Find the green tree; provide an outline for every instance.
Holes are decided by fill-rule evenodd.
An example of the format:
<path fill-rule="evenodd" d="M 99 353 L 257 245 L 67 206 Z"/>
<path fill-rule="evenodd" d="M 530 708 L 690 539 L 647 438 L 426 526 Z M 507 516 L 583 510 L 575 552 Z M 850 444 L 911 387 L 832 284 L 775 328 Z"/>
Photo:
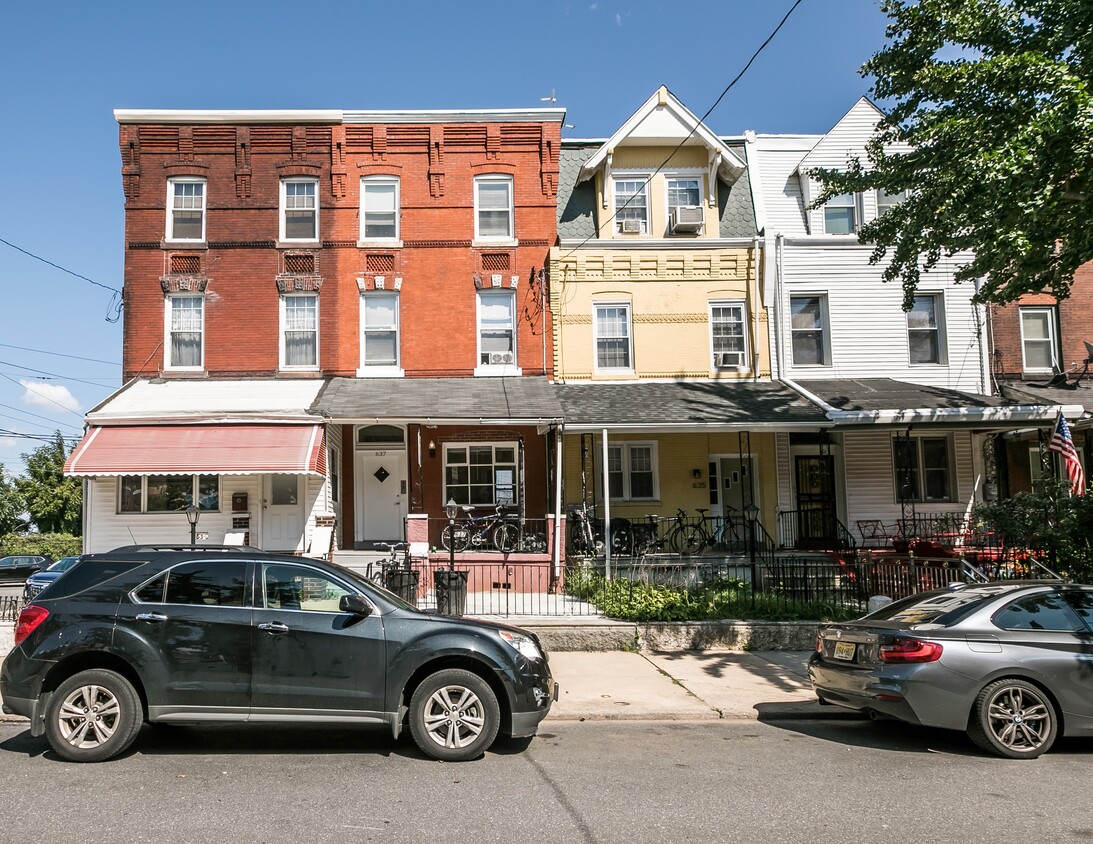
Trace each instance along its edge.
<path fill-rule="evenodd" d="M 0 536 L 13 532 L 24 522 L 21 516 L 25 508 L 24 503 L 14 484 L 7 474 L 2 464 L 0 464 Z"/>
<path fill-rule="evenodd" d="M 978 300 L 1007 303 L 1026 293 L 1045 290 L 1066 299 L 1077 267 L 1093 258 L 1093 186 L 1090 182 L 1093 159 L 1093 2 L 1081 0 L 884 0 L 881 7 L 889 17 L 887 45 L 863 65 L 861 73 L 874 79 L 872 91 L 889 109 L 867 151 L 868 161 L 852 160 L 846 171 L 820 170 L 812 172 L 825 186 L 816 206 L 835 195 L 881 189 L 895 195 L 908 190 L 907 199 L 860 230 L 861 241 L 874 244 L 873 263 L 892 253 L 883 279 L 903 283 L 905 309 L 910 307 L 922 272 L 946 256 L 974 253 L 959 265 L 956 280 L 984 279 Z"/>
<path fill-rule="evenodd" d="M 22 455 L 26 465 L 26 476 L 15 478 L 16 489 L 23 499 L 32 522 L 40 533 L 64 533 L 77 536 L 81 535 L 82 515 L 82 487 L 79 479 L 63 477 L 63 467 L 68 451 L 59 430 L 51 440 L 28 454 Z"/>

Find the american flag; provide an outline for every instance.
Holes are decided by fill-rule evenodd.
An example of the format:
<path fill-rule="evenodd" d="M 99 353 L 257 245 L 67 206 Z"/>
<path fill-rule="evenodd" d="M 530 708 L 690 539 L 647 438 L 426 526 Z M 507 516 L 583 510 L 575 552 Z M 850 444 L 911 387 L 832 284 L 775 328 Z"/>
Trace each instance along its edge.
<path fill-rule="evenodd" d="M 1084 472 L 1067 424 L 1065 419 L 1060 412 L 1053 432 L 1048 444 L 1048 449 L 1061 455 L 1064 462 L 1067 477 L 1070 481 L 1072 493 L 1079 496 L 1085 492 Z"/>

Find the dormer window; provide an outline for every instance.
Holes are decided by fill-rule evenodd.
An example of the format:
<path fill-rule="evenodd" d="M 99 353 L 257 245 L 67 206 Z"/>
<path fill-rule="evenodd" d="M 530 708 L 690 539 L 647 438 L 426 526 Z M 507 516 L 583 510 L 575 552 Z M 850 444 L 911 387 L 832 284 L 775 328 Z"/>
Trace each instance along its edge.
<path fill-rule="evenodd" d="M 619 178 L 614 180 L 615 209 L 614 225 L 616 233 L 627 234 L 647 234 L 649 229 L 649 222 L 647 192 L 647 179 L 643 176 Z"/>
<path fill-rule="evenodd" d="M 669 234 L 692 234 L 701 233 L 704 222 L 704 210 L 701 203 L 701 180 L 696 177 L 671 177 L 666 180 L 667 192 L 667 205 Z"/>
<path fill-rule="evenodd" d="M 824 206 L 823 210 L 824 218 L 824 229 L 827 234 L 855 234 L 858 228 L 857 213 L 857 203 L 855 194 L 843 194 L 831 198 Z"/>

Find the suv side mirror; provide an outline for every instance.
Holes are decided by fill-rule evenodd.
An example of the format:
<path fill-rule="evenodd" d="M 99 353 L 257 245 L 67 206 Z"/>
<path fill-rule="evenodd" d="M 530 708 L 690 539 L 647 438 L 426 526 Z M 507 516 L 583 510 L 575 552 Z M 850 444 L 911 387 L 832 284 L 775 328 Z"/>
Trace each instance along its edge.
<path fill-rule="evenodd" d="M 359 595 L 351 594 L 341 596 L 339 603 L 339 610 L 356 616 L 365 617 L 371 614 L 373 608 L 364 598 Z"/>

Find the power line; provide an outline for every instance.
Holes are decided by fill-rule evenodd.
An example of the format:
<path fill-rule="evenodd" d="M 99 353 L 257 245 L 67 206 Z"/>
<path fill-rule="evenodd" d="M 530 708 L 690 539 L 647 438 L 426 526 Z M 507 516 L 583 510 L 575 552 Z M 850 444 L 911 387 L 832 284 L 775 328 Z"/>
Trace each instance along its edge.
<path fill-rule="evenodd" d="M 36 373 L 36 376 L 44 380 L 52 380 L 57 379 L 86 384 L 93 386 L 109 386 L 89 380 L 78 378 L 74 376 L 68 376 L 23 366 L 9 361 L 0 360 L 0 365 L 6 365 L 14 367 L 19 370 L 31 373 Z"/>
<path fill-rule="evenodd" d="M 20 247 L 0 237 L 0 242 L 32 258 L 64 272 L 75 277 L 120 296 L 122 291 L 93 280 L 81 274 L 75 272 Z"/>
<path fill-rule="evenodd" d="M 26 385 L 19 382 L 7 375 L 0 373 L 0 378 L 3 378 L 21 387 L 31 393 L 51 403 L 68 412 L 78 416 L 82 421 L 83 414 L 66 406 L 46 395 L 37 391 Z"/>
<path fill-rule="evenodd" d="M 28 434 L 0 429 L 0 437 L 13 437 L 33 440 L 43 442 L 52 442 L 56 439 L 56 435 L 50 435 Z M 73 443 L 80 441 L 81 437 L 77 436 L 67 436 L 62 435 L 61 440 Z"/>
<path fill-rule="evenodd" d="M 664 160 L 655 169 L 644 182 L 643 188 L 648 188 L 653 178 L 664 169 L 675 155 L 696 132 L 699 124 L 703 124 L 729 92 L 744 75 L 765 48 L 767 47 L 803 0 L 796 0 L 778 24 L 758 48 L 735 78 L 727 85 L 713 104 L 697 122 Z M 560 256 L 559 260 L 563 260 L 592 240 L 598 238 L 598 230 Z M 628 207 L 637 196 L 635 192 L 620 208 L 616 208 L 603 223 L 609 224 L 621 210 Z"/>
<path fill-rule="evenodd" d="M 73 359 L 87 362 L 100 363 L 112 366 L 121 366 L 121 364 L 115 361 L 108 361 L 80 356 L 29 348 L 22 346 L 0 343 L 0 347 L 18 349 L 23 351 Z"/>
<path fill-rule="evenodd" d="M 0 407 L 20 413 L 24 415 L 44 420 L 50 423 L 48 427 L 55 428 L 61 427 L 76 430 L 76 426 L 65 423 L 62 423 L 41 415 L 28 412 L 16 407 L 0 403 Z M 0 417 L 14 420 L 23 424 L 34 424 L 20 418 L 6 414 L 0 414 Z M 41 424 L 39 427 L 47 427 Z"/>

